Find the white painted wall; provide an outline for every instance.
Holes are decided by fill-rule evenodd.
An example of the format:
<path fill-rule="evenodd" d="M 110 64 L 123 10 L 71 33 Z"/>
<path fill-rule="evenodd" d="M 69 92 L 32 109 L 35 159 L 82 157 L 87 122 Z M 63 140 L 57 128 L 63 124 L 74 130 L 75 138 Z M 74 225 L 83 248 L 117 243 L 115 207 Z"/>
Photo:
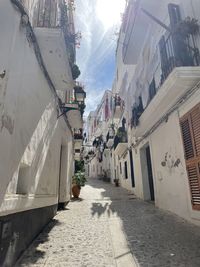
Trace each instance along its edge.
<path fill-rule="evenodd" d="M 0 216 L 18 211 L 52 205 L 58 202 L 58 192 L 60 165 L 60 151 L 61 145 L 67 145 L 68 148 L 66 152 L 69 156 L 65 163 L 67 172 L 64 180 L 63 176 L 63 187 L 66 193 L 65 200 L 69 200 L 69 187 L 72 170 L 73 160 L 72 139 L 71 132 L 68 127 L 63 118 L 57 119 L 57 103 L 41 70 L 36 59 L 32 44 L 28 41 L 25 28 L 21 26 L 20 21 L 21 14 L 13 7 L 10 1 L 4 0 L 0 2 L 0 35 L 4 37 L 0 41 L 0 73 L 6 71 L 5 77 L 0 78 L 0 145 L 1 149 L 0 158 L 0 175 L 1 179 L 0 196 Z M 19 180 L 18 171 L 20 167 L 26 168 L 25 173 L 24 170 L 20 171 L 21 179 L 24 180 L 23 185 L 26 194 L 17 194 L 17 184 Z M 61 50 L 61 57 L 65 59 L 65 50 Z M 59 79 L 57 79 L 57 86 L 63 89 L 61 81 L 59 86 Z M 68 75 L 68 81 L 70 85 L 72 81 Z M 50 70 L 56 68 L 55 64 Z M 66 73 L 70 73 L 69 67 Z M 69 66 L 66 62 L 65 66 Z"/>
<path fill-rule="evenodd" d="M 165 122 L 158 127 L 156 131 L 151 134 L 147 139 L 143 140 L 139 146 L 133 149 L 134 157 L 135 180 L 136 186 L 133 192 L 140 198 L 148 200 L 148 182 L 144 180 L 144 173 L 146 166 L 144 157 L 142 155 L 142 149 L 149 143 L 151 151 L 151 155 L 153 172 L 155 195 L 155 203 L 158 207 L 172 212 L 196 224 L 200 225 L 200 213 L 192 209 L 189 185 L 185 162 L 181 133 L 179 122 L 180 118 L 193 107 L 200 102 L 200 92 L 199 90 L 176 111 L 169 117 L 167 122 Z M 177 167 L 173 165 L 178 159 L 180 162 Z"/>
<path fill-rule="evenodd" d="M 143 148 L 148 144 L 150 145 L 154 180 L 155 198 L 155 204 L 160 208 L 171 211 L 188 220 L 196 224 L 200 224 L 200 212 L 192 210 L 188 180 L 185 164 L 183 148 L 179 123 L 179 118 L 191 109 L 196 104 L 200 102 L 200 93 L 198 92 L 184 103 L 179 109 L 169 116 L 168 121 L 162 124 L 136 147 L 132 149 L 133 154 L 135 181 L 135 188 L 131 188 L 131 179 L 125 180 L 123 174 L 116 174 L 119 176 L 121 185 L 126 188 L 132 190 L 140 198 L 148 200 L 149 196 L 148 181 L 145 180 L 145 174 L 147 170 Z M 123 115 L 127 118 L 129 148 L 136 140 L 134 134 L 134 130 L 130 130 L 130 122 L 132 106 L 136 102 L 139 95 L 142 95 L 144 107 L 148 105 L 148 87 L 155 72 L 156 64 L 159 60 L 159 54 L 156 61 L 156 49 L 161 36 L 165 31 L 162 27 L 158 25 L 152 20 L 148 19 L 143 40 L 140 46 L 141 50 L 136 67 L 133 65 L 124 65 L 122 57 L 122 51 L 125 40 L 125 33 L 121 32 L 119 39 L 116 58 L 116 71 L 112 89 L 114 93 L 118 92 L 125 101 L 125 111 Z M 200 2 L 195 0 L 178 0 L 170 1 L 166 0 L 158 2 L 153 0 L 141 1 L 142 6 L 167 25 L 169 25 L 169 19 L 167 5 L 169 3 L 175 3 L 180 4 L 181 12 L 183 18 L 188 17 L 200 19 Z M 112 181 L 115 177 L 115 170 L 119 170 L 119 160 L 113 157 L 111 161 L 113 170 L 111 175 Z M 136 43 L 134 37 L 129 38 L 131 47 L 130 54 L 137 50 Z M 123 168 L 124 161 L 127 160 L 128 164 L 129 177 L 131 176 L 130 169 L 129 155 L 124 155 L 124 159 L 120 159 Z M 193 80 L 194 84 L 189 86 L 185 80 L 182 80 L 184 84 L 186 91 L 199 81 L 197 75 L 195 80 Z M 176 167 L 172 167 L 173 163 L 180 158 L 180 164 Z M 166 167 L 160 164 L 166 159 Z M 155 111 L 159 116 L 159 108 L 156 112 L 156 105 L 154 105 Z M 145 16 L 144 14 L 140 14 L 140 19 Z M 199 36 L 196 40 L 198 44 L 200 40 Z M 178 90 L 172 86 L 170 90 Z M 180 94 L 183 88 L 178 88 Z M 174 81 L 170 80 L 171 86 Z M 145 112 L 148 113 L 148 106 Z M 130 23 L 129 28 L 133 27 Z M 157 76 L 160 75 L 158 70 Z M 151 111 L 149 115 L 151 118 Z"/>

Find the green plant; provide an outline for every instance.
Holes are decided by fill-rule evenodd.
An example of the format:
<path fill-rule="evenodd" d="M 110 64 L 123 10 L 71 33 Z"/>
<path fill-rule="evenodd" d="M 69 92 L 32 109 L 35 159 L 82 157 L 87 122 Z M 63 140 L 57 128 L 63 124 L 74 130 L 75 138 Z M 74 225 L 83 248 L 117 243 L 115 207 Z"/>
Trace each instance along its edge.
<path fill-rule="evenodd" d="M 81 161 L 75 160 L 75 173 L 80 172 L 84 172 L 85 171 L 84 166 L 84 161 L 80 160 Z"/>
<path fill-rule="evenodd" d="M 87 181 L 84 173 L 80 171 L 78 171 L 72 178 L 72 183 L 78 185 L 80 187 L 85 186 L 85 184 Z"/>
<path fill-rule="evenodd" d="M 114 181 L 116 187 L 120 186 L 119 185 L 119 179 L 115 178 Z"/>
<path fill-rule="evenodd" d="M 81 73 L 78 66 L 75 64 L 73 64 L 72 68 L 71 66 L 72 76 L 75 81 L 79 76 Z"/>
<path fill-rule="evenodd" d="M 200 29 L 200 27 L 198 23 L 198 20 L 193 18 L 187 17 L 186 19 L 182 21 L 177 25 L 176 32 L 181 34 L 184 38 L 188 37 L 190 35 L 195 35 L 199 33 Z"/>
<path fill-rule="evenodd" d="M 117 131 L 117 137 L 122 138 L 127 136 L 126 131 L 124 130 L 120 127 Z"/>

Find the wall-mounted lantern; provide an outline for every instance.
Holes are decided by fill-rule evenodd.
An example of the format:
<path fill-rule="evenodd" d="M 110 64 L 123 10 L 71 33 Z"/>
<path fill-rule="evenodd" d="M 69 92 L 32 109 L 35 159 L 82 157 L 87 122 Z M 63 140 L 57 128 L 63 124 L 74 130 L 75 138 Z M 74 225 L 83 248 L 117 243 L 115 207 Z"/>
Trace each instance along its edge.
<path fill-rule="evenodd" d="M 86 92 L 84 91 L 82 86 L 75 86 L 74 89 L 74 94 L 76 102 L 78 102 L 80 104 L 84 103 L 85 97 L 86 99 Z"/>

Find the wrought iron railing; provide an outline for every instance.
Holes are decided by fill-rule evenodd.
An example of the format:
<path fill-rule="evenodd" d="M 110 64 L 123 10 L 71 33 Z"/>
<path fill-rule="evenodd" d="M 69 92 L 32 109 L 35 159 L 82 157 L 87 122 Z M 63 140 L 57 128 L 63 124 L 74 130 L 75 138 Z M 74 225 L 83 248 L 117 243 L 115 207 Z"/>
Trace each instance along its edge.
<path fill-rule="evenodd" d="M 114 135 L 109 133 L 109 131 L 106 137 L 106 142 L 110 141 L 109 140 L 114 138 Z"/>
<path fill-rule="evenodd" d="M 34 27 L 43 28 L 53 28 L 51 29 L 61 28 L 64 34 L 66 46 L 69 54 L 70 56 L 70 62 L 74 63 L 76 54 L 75 52 L 75 48 L 77 41 L 77 34 L 75 34 L 74 24 L 73 17 L 73 1 L 55 0 L 39 0 L 37 5 L 35 8 L 33 18 L 33 25 Z"/>
<path fill-rule="evenodd" d="M 39 0 L 38 3 L 37 10 L 36 8 L 34 19 L 34 26 L 39 27 L 54 28 L 61 27 L 61 21 L 62 17 L 61 13 L 62 3 L 64 1 L 58 0 Z"/>
<path fill-rule="evenodd" d="M 123 105 L 123 101 L 119 95 L 117 93 L 114 98 L 115 107 L 116 106 L 122 106 Z"/>
<path fill-rule="evenodd" d="M 114 150 L 116 149 L 119 143 L 126 143 L 128 142 L 128 138 L 127 133 L 124 129 L 118 129 L 118 132 L 114 139 Z"/>
<path fill-rule="evenodd" d="M 193 35 L 183 36 L 180 33 L 176 32 L 178 33 L 169 34 L 167 38 L 163 36 L 159 43 L 161 62 L 161 67 L 162 73 L 161 84 L 162 84 L 175 67 L 188 66 L 199 66 L 200 64 L 200 54 L 195 42 L 195 38 Z"/>
<path fill-rule="evenodd" d="M 78 133 L 74 133 L 74 139 L 77 140 L 82 140 L 83 136 L 82 138 L 82 134 Z"/>
<path fill-rule="evenodd" d="M 82 129 L 78 130 L 75 130 L 74 135 L 74 139 L 77 140 L 83 139 L 83 136 Z"/>

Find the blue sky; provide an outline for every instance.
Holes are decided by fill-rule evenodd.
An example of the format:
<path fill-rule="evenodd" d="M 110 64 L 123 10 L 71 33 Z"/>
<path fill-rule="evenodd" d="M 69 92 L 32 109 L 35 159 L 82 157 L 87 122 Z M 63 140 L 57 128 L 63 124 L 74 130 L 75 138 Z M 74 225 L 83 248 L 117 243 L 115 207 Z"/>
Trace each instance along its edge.
<path fill-rule="evenodd" d="M 82 35 L 81 45 L 79 49 L 77 49 L 77 63 L 81 71 L 81 75 L 78 79 L 85 84 L 87 95 L 85 116 L 87 116 L 90 111 L 95 109 L 97 105 L 100 101 L 103 94 L 106 89 L 111 89 L 115 70 L 115 54 L 117 38 L 115 33 L 119 31 L 121 16 L 125 2 L 125 0 L 76 0 L 76 31 L 81 31 Z"/>

